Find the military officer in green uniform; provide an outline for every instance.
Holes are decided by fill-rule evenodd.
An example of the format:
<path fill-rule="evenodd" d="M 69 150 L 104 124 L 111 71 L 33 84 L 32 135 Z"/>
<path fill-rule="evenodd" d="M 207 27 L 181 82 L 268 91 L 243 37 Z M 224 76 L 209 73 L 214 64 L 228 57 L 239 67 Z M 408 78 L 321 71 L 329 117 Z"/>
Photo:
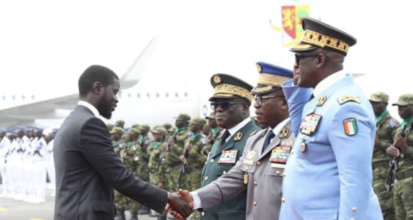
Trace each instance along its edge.
<path fill-rule="evenodd" d="M 191 119 L 189 115 L 185 114 L 181 114 L 176 117 L 175 127 L 176 125 L 176 130 L 174 134 L 170 136 L 168 142 L 166 146 L 167 154 L 166 152 L 165 158 L 162 164 L 163 167 L 162 170 L 165 170 L 166 175 L 168 176 L 168 180 L 169 190 L 173 192 L 177 191 L 179 187 L 185 187 L 182 176 L 183 176 L 182 169 L 184 165 L 178 157 L 183 154 L 186 140 L 190 137 L 190 132 L 188 131 L 188 127 L 190 119 Z"/>
<path fill-rule="evenodd" d="M 401 125 L 396 131 L 393 144 L 387 149 L 387 153 L 398 160 L 398 169 L 395 174 L 394 191 L 394 201 L 396 220 L 402 220 L 413 219 L 413 131 L 412 127 L 413 119 L 413 94 L 405 94 L 399 97 L 398 102 L 392 105 L 398 106 L 399 115 L 402 119 Z"/>
<path fill-rule="evenodd" d="M 387 220 L 395 220 L 393 197 L 393 191 L 388 191 L 385 186 L 385 183 L 389 173 L 389 162 L 392 158 L 386 154 L 386 150 L 393 142 L 393 137 L 396 129 L 399 127 L 400 123 L 389 114 L 387 108 L 389 97 L 385 92 L 376 92 L 371 95 L 369 99 L 373 108 L 376 118 L 376 133 L 373 156 L 373 185 L 376 193 L 379 199 L 380 204 L 384 219 Z"/>
<path fill-rule="evenodd" d="M 116 211 L 116 215 L 115 220 L 125 220 L 125 214 L 124 212 L 127 207 L 127 198 L 123 195 L 117 191 L 116 190 L 114 196 L 114 200 Z M 114 127 L 110 132 L 111 133 L 112 143 L 115 152 L 120 158 L 120 154 L 123 148 L 124 148 L 124 144 L 122 142 L 122 136 L 124 132 L 123 128 L 118 127 Z"/>
<path fill-rule="evenodd" d="M 128 170 L 132 172 L 134 176 L 138 176 L 140 179 L 139 172 L 139 168 L 141 152 L 141 148 L 137 141 L 139 137 L 140 133 L 140 130 L 136 128 L 131 128 L 128 133 L 128 140 L 126 144 L 126 146 L 123 152 L 121 153 L 124 159 L 126 167 L 128 168 Z M 140 204 L 135 201 L 131 199 L 127 198 L 130 214 L 131 212 L 131 219 L 129 220 L 137 220 L 138 218 L 138 212 L 140 205 Z"/>
<path fill-rule="evenodd" d="M 150 183 L 164 189 L 168 190 L 168 185 L 163 171 L 160 169 L 165 152 L 163 144 L 165 143 L 165 136 L 167 132 L 163 126 L 156 126 L 151 130 L 152 136 L 153 134 L 154 139 L 149 146 L 152 150 L 150 156 L 148 166 L 150 174 Z M 158 220 L 166 220 L 166 212 L 161 214 L 155 214 L 152 216 L 157 216 Z"/>
<path fill-rule="evenodd" d="M 228 172 L 236 163 L 243 153 L 246 142 L 251 133 L 260 129 L 251 121 L 249 110 L 253 96 L 251 93 L 252 87 L 251 85 L 233 76 L 225 74 L 214 74 L 211 78 L 211 84 L 214 89 L 213 95 L 209 100 L 215 116 L 218 126 L 224 129 L 219 139 L 216 140 L 212 147 L 202 172 L 202 186 L 204 187 Z M 213 208 L 204 211 L 201 215 L 201 220 L 236 219 L 246 219 L 246 199 L 247 191 L 245 189 L 237 195 L 218 205 Z"/>

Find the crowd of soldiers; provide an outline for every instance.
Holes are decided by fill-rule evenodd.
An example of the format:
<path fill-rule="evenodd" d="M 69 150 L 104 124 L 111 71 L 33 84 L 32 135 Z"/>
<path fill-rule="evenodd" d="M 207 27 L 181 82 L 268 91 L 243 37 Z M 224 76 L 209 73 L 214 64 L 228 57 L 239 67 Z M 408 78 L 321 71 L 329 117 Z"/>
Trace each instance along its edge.
<path fill-rule="evenodd" d="M 194 190 L 201 187 L 201 172 L 212 144 L 219 135 L 221 129 L 218 127 L 213 113 L 204 119 L 199 117 L 192 119 L 188 114 L 179 114 L 175 119 L 175 127 L 168 123 L 151 128 L 145 124 L 133 124 L 131 128 L 125 129 L 123 120 L 116 121 L 115 125 L 107 124 L 109 130 L 111 135 L 114 149 L 116 153 L 124 164 L 134 175 L 159 187 L 167 190 L 171 192 L 175 192 L 180 188 L 190 189 Z M 116 219 L 121 220 L 125 219 L 125 210 L 129 210 L 131 214 L 131 220 L 138 220 L 138 214 L 149 214 L 152 216 L 156 216 L 160 219 L 166 219 L 166 213 L 157 213 L 115 191 L 115 203 L 117 214 Z"/>
<path fill-rule="evenodd" d="M 13 129 L 0 129 L 0 172 L 3 186 L 3 190 L 0 196 L 24 201 L 32 203 L 40 203 L 45 202 L 46 190 L 46 183 L 48 179 L 53 190 L 55 176 L 53 158 L 53 139 L 57 131 L 52 129 L 43 129 L 36 127 L 18 127 Z M 52 196 L 55 194 L 52 192 Z"/>

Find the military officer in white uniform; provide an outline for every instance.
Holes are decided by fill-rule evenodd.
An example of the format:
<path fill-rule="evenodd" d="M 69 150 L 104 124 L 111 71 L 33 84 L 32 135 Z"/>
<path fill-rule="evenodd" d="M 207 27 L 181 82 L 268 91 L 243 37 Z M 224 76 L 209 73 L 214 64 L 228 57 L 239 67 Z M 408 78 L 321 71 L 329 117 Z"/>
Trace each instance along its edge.
<path fill-rule="evenodd" d="M 229 172 L 223 175 L 215 181 L 206 186 L 195 191 L 190 194 L 186 191 L 181 191 L 181 196 L 187 198 L 190 203 L 194 203 L 194 209 L 202 208 L 209 209 L 225 201 L 247 188 L 246 220 L 278 220 L 282 194 L 281 189 L 285 164 L 290 152 L 294 139 L 294 135 L 291 129 L 289 118 L 288 106 L 281 88 L 281 83 L 293 78 L 292 71 L 276 66 L 258 61 L 257 66 L 260 74 L 257 86 L 253 88 L 252 93 L 255 97 L 254 106 L 256 110 L 256 118 L 259 126 L 266 128 L 251 134 L 246 143 L 243 155 Z"/>
<path fill-rule="evenodd" d="M 372 157 L 375 134 L 375 117 L 369 101 L 364 95 L 360 87 L 355 84 L 351 75 L 347 75 L 343 70 L 343 62 L 350 46 L 356 44 L 356 39 L 340 30 L 311 18 L 302 18 L 302 25 L 305 32 L 299 44 L 290 50 L 296 54 L 297 76 L 294 81 L 298 86 L 293 85 L 291 81 L 283 84 L 284 92 L 288 101 L 292 126 L 297 138 L 286 166 L 283 187 L 283 196 L 280 216 L 280 220 L 332 219 L 345 220 L 379 220 L 383 219 L 377 197 L 373 191 L 372 182 Z M 310 100 L 311 88 L 314 88 L 313 93 L 314 98 Z"/>

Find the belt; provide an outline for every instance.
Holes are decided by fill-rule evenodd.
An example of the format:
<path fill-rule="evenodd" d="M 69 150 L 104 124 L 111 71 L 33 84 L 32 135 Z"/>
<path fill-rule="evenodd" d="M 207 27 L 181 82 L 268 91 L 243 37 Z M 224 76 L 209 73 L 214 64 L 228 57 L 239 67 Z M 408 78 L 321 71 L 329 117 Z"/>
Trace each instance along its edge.
<path fill-rule="evenodd" d="M 401 180 L 411 177 L 413 177 L 413 170 L 406 170 L 408 171 L 400 172 L 395 173 L 395 176 L 397 180 Z"/>
<path fill-rule="evenodd" d="M 381 167 L 389 168 L 390 167 L 389 165 L 389 161 L 376 161 L 378 162 L 373 162 L 373 169 Z"/>

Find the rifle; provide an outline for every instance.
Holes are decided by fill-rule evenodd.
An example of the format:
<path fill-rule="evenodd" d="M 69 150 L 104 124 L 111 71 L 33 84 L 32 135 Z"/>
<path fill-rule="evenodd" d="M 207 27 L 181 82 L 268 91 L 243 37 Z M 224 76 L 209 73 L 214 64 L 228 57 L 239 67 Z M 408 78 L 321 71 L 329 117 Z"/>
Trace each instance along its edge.
<path fill-rule="evenodd" d="M 392 189 L 394 185 L 394 177 L 398 170 L 399 170 L 399 166 L 398 165 L 399 159 L 404 157 L 404 153 L 402 152 L 401 151 L 401 149 L 397 147 L 400 151 L 400 156 L 398 157 L 393 158 L 389 163 L 390 168 L 388 176 L 386 180 L 385 185 L 387 192 L 390 192 Z M 404 138 L 406 136 L 406 132 L 403 131 L 400 136 Z"/>

